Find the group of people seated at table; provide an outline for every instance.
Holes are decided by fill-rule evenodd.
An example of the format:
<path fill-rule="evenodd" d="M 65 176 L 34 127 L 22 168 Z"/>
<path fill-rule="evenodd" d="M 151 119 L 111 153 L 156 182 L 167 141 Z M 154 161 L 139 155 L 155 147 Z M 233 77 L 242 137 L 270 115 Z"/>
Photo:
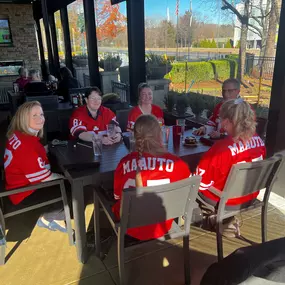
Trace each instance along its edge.
<path fill-rule="evenodd" d="M 25 68 L 21 67 L 18 72 L 20 77 L 15 81 L 19 87 L 19 91 L 23 91 L 28 94 L 30 93 L 45 94 L 49 91 L 46 82 L 42 80 L 39 70 L 33 69 L 29 71 Z M 71 71 L 65 66 L 64 66 L 59 69 L 59 80 L 52 75 L 48 75 L 48 83 L 53 85 L 57 87 L 56 92 L 58 95 L 63 97 L 63 101 L 65 102 L 69 101 L 69 89 L 74 88 L 80 88 L 81 86 L 78 80 L 74 78 Z"/>
<path fill-rule="evenodd" d="M 122 158 L 115 171 L 114 178 L 114 198 L 116 202 L 113 207 L 114 215 L 119 219 L 120 202 L 123 189 L 139 186 L 149 186 L 170 183 L 187 178 L 191 175 L 202 175 L 202 180 L 199 191 L 200 198 L 214 206 L 218 205 L 219 198 L 207 190 L 213 186 L 222 192 L 232 165 L 239 163 L 256 161 L 264 159 L 266 155 L 264 143 L 256 133 L 256 126 L 255 115 L 249 104 L 239 96 L 239 82 L 233 78 L 225 81 L 222 88 L 223 102 L 217 105 L 207 125 L 197 130 L 195 134 L 214 133 L 215 138 L 226 133 L 226 137 L 222 137 L 202 157 L 195 173 L 191 173 L 187 164 L 180 158 L 168 152 L 162 142 L 163 111 L 157 106 L 152 104 L 153 95 L 150 87 L 145 83 L 139 85 L 138 105 L 130 110 L 128 121 L 128 131 L 133 132 L 135 140 L 135 150 Z M 45 119 L 41 106 L 38 102 L 28 102 L 20 106 L 10 125 L 7 135 L 8 139 L 5 154 L 5 162 L 6 190 L 60 178 L 59 174 L 52 173 L 45 148 L 40 142 Z M 86 92 L 85 97 L 86 105 L 77 108 L 73 113 L 70 119 L 70 139 L 80 139 L 86 141 L 91 141 L 95 134 L 101 137 L 103 145 L 110 145 L 121 142 L 122 134 L 120 127 L 113 112 L 102 105 L 102 92 L 97 88 L 93 88 Z M 163 223 L 128 230 L 128 235 L 139 240 L 144 240 L 161 237 L 171 228 L 172 220 L 168 220 Z M 66 233 L 61 210 L 46 212 L 38 221 L 38 225 L 51 230 L 59 230 Z M 227 207 L 242 207 L 251 203 L 255 200 L 258 194 L 258 188 L 255 193 L 249 196 L 238 197 L 227 202 Z M 31 195 L 33 191 L 9 196 L 13 204 L 21 203 Z M 107 126 L 110 122 L 115 125 L 116 136 L 111 138 L 106 134 Z M 238 228 L 233 228 L 233 233 L 237 232 Z"/>

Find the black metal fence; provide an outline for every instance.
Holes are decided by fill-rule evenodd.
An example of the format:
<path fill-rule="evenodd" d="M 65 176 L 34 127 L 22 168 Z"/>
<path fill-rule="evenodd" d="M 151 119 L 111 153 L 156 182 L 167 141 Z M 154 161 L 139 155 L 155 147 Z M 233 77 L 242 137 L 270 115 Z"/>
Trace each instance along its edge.
<path fill-rule="evenodd" d="M 248 54 L 246 58 L 245 69 L 245 74 L 255 78 L 260 78 L 268 80 L 272 80 L 273 78 L 274 67 L 275 61 L 275 57 L 262 57 Z"/>

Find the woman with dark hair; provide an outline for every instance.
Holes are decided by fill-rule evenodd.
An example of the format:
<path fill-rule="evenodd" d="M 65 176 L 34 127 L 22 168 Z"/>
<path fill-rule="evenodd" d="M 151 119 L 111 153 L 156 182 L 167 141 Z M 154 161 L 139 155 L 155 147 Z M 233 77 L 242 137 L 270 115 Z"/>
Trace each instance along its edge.
<path fill-rule="evenodd" d="M 61 67 L 59 71 L 60 72 L 61 80 L 58 85 L 58 87 L 57 91 L 58 95 L 63 97 L 65 99 L 62 101 L 66 102 L 70 101 L 69 93 L 69 89 L 75 88 L 79 88 L 81 87 L 79 81 L 75 78 L 73 76 L 71 71 L 66 67 Z"/>
<path fill-rule="evenodd" d="M 190 175 L 190 171 L 187 164 L 183 160 L 176 156 L 167 152 L 167 151 L 163 146 L 161 128 L 157 119 L 152 115 L 141 115 L 136 121 L 134 128 L 135 145 L 136 151 L 132 152 L 123 158 L 118 165 L 115 171 L 114 182 L 114 197 L 117 202 L 113 207 L 113 211 L 117 219 L 120 220 L 120 212 L 121 198 L 123 189 L 130 188 L 152 186 L 166 184 L 188 178 Z M 140 240 L 146 240 L 163 236 L 170 230 L 173 220 L 171 219 L 161 223 L 130 229 L 127 232 L 128 235 Z"/>
<path fill-rule="evenodd" d="M 139 95 L 138 106 L 133 107 L 130 112 L 128 118 L 128 122 L 127 129 L 132 132 L 135 123 L 138 117 L 143 114 L 151 114 L 154 116 L 163 124 L 164 120 L 163 117 L 163 113 L 162 109 L 158 106 L 153 104 L 153 93 L 150 87 L 147 83 L 140 83 L 138 87 L 138 93 Z"/>
<path fill-rule="evenodd" d="M 102 93 L 99 88 L 95 87 L 86 91 L 85 96 L 86 105 L 80 107 L 75 110 L 71 116 L 69 125 L 70 129 L 71 138 L 78 138 L 85 141 L 92 141 L 94 134 L 99 134 L 102 138 L 102 143 L 106 145 L 110 145 L 116 143 L 120 141 L 122 137 L 120 128 L 116 120 L 116 115 L 109 109 L 103 106 L 102 105 Z M 107 126 L 111 124 L 115 125 L 115 134 L 112 138 L 106 135 L 107 131 Z"/>

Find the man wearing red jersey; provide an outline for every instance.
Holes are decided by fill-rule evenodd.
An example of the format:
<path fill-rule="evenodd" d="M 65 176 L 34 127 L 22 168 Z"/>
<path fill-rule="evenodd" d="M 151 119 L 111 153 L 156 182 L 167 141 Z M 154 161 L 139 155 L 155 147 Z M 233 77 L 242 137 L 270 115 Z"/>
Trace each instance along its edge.
<path fill-rule="evenodd" d="M 216 205 L 220 198 L 207 190 L 212 186 L 213 186 L 222 192 L 232 166 L 233 164 L 251 162 L 265 159 L 266 151 L 264 143 L 260 137 L 255 132 L 255 115 L 248 103 L 239 98 L 235 100 L 231 100 L 224 103 L 221 109 L 220 114 L 222 126 L 230 136 L 220 141 L 216 142 L 206 154 L 202 158 L 199 164 L 197 174 L 202 176 L 199 195 L 209 204 Z M 257 197 L 259 188 L 254 194 L 227 200 L 227 206 L 234 206 L 239 205 L 253 201 Z"/>
<path fill-rule="evenodd" d="M 134 125 L 138 117 L 143 114 L 151 114 L 157 118 L 161 125 L 163 125 L 164 121 L 163 116 L 163 112 L 161 108 L 159 106 L 152 104 L 153 100 L 153 95 L 152 91 L 150 87 L 147 83 L 141 83 L 138 88 L 139 95 L 139 99 L 138 106 L 133 107 L 130 112 L 128 117 L 128 121 L 127 130 L 132 131 L 134 127 Z"/>
<path fill-rule="evenodd" d="M 223 103 L 229 100 L 237 99 L 239 97 L 240 89 L 240 83 L 235 79 L 229 79 L 225 80 L 222 86 L 222 91 L 223 101 L 216 105 L 213 111 L 213 113 L 209 119 L 209 120 L 205 126 L 203 126 L 196 131 L 195 134 L 199 135 L 208 134 L 213 138 L 218 138 L 222 135 L 221 134 L 225 133 L 225 130 L 221 128 L 221 122 L 219 114 L 220 112 L 221 107 Z"/>
<path fill-rule="evenodd" d="M 120 219 L 120 201 L 123 189 L 130 188 L 134 188 L 137 186 L 152 186 L 166 184 L 178 181 L 190 177 L 190 171 L 187 164 L 178 157 L 166 152 L 166 150 L 162 148 L 161 137 L 161 129 L 158 122 L 153 116 L 147 115 L 142 115 L 137 121 L 135 125 L 134 132 L 136 140 L 136 148 L 139 152 L 133 152 L 124 157 L 120 162 L 115 172 L 114 183 L 114 197 L 117 201 L 113 208 L 116 218 Z M 128 229 L 127 234 L 140 240 L 146 240 L 163 236 L 170 230 L 173 220 L 171 219 L 162 223 L 135 228 Z M 139 172 L 140 185 L 137 185 L 137 176 Z"/>
<path fill-rule="evenodd" d="M 99 88 L 95 87 L 87 91 L 85 95 L 86 105 L 80 107 L 74 111 L 70 119 L 69 125 L 71 137 L 72 139 L 79 138 L 85 141 L 92 141 L 94 134 L 99 134 L 103 135 L 102 140 L 103 144 L 110 145 L 119 142 L 121 139 L 121 130 L 118 125 L 115 114 L 109 109 L 101 105 L 102 101 L 102 94 Z M 107 126 L 110 124 L 114 124 L 116 133 L 114 137 L 110 137 L 106 135 Z"/>

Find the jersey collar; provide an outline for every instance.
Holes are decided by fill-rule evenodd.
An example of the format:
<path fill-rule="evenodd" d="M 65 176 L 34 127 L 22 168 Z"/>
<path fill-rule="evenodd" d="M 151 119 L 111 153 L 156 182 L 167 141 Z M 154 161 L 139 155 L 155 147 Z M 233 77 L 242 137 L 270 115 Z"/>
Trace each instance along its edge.
<path fill-rule="evenodd" d="M 93 117 L 87 106 L 86 107 L 89 118 L 90 117 L 95 120 L 97 120 L 98 116 L 102 114 L 102 105 L 101 105 L 98 110 L 95 118 Z"/>

